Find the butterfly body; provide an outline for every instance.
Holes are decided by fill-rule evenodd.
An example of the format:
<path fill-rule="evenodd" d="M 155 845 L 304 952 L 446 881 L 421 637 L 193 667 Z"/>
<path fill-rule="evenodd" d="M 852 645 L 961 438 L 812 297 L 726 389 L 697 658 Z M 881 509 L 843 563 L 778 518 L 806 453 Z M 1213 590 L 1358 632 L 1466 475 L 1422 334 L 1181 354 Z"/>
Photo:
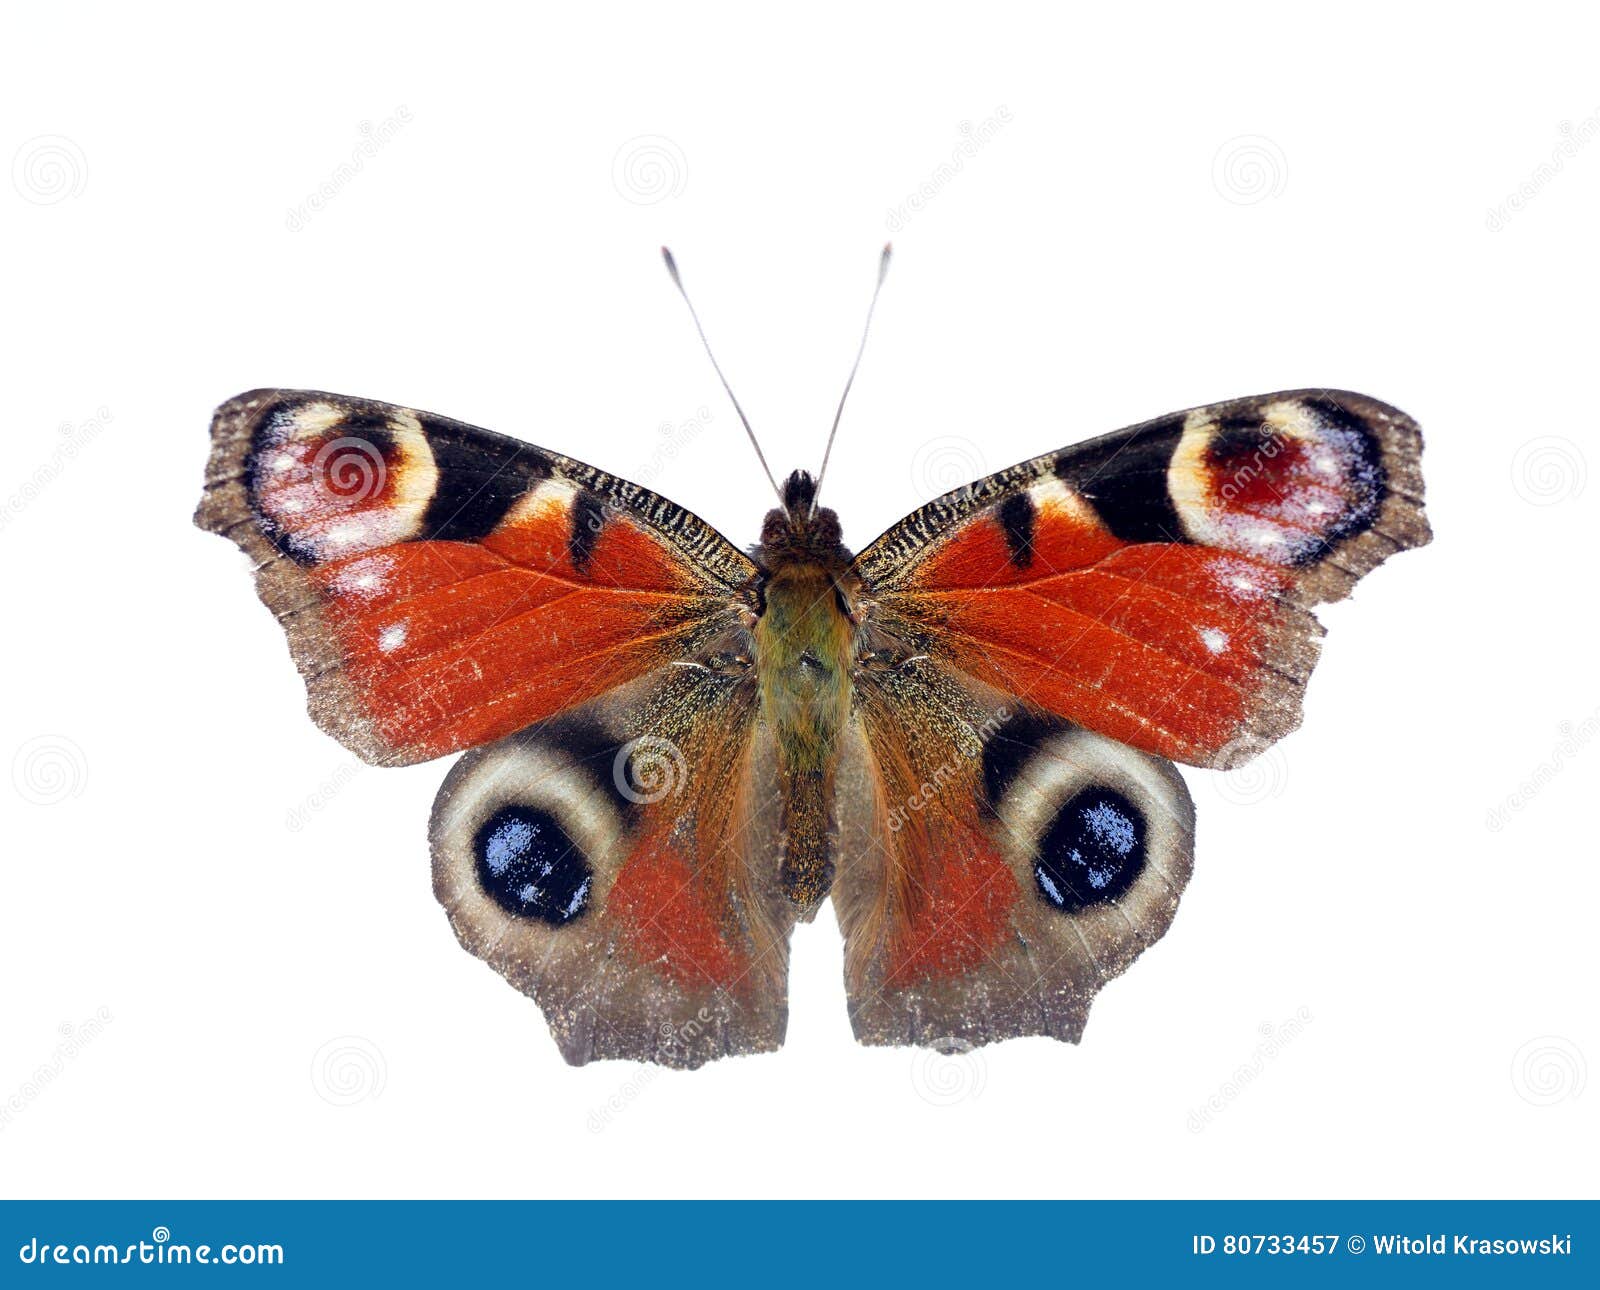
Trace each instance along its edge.
<path fill-rule="evenodd" d="M 850 555 L 842 545 L 840 524 L 834 511 L 814 508 L 814 485 L 809 475 L 797 471 L 787 481 L 783 508 L 771 511 L 763 523 L 763 541 L 753 554 L 760 569 L 760 613 L 754 629 L 755 664 L 761 696 L 761 717 L 774 733 L 783 798 L 780 881 L 786 896 L 805 917 L 813 913 L 831 886 L 834 870 L 831 852 L 833 801 L 840 740 L 850 718 L 857 633 L 851 599 Z"/>
<path fill-rule="evenodd" d="M 286 629 L 318 725 L 371 762 L 397 765 L 464 751 L 444 781 L 429 824 L 434 890 L 462 944 L 539 1002 L 568 1061 L 623 1057 L 687 1067 L 783 1042 L 789 933 L 830 899 L 843 931 L 852 1028 L 864 1043 L 980 1043 L 1025 1034 L 1078 1040 L 1097 992 L 1165 932 L 1192 868 L 1194 809 L 1174 762 L 1231 768 L 1293 730 L 1323 632 L 1313 613 L 1394 552 L 1426 543 L 1418 428 L 1404 413 L 1357 393 L 1303 389 L 1194 408 L 1023 462 L 933 500 L 853 555 L 809 475 L 791 475 L 748 556 L 682 507 L 591 465 L 422 411 L 320 392 L 256 390 L 218 409 L 199 525 L 230 537 L 253 558 L 260 595 Z"/>

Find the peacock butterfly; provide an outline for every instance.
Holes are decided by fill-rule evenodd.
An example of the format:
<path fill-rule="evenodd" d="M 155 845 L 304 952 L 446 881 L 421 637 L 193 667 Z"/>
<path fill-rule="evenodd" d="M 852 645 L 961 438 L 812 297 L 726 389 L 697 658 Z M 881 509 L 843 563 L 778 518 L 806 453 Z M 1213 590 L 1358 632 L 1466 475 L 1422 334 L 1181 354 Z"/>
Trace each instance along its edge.
<path fill-rule="evenodd" d="M 234 540 L 255 562 L 258 593 L 284 626 L 318 725 L 370 763 L 396 766 L 465 751 L 440 790 L 430 824 L 434 887 L 462 944 L 539 1002 L 567 1062 L 621 1057 L 687 1067 L 783 1042 L 789 933 L 830 897 L 843 931 L 851 1024 L 862 1043 L 935 1045 L 1041 1034 L 1077 1042 L 1096 992 L 1167 930 L 1191 870 L 1194 808 L 1173 762 L 1226 767 L 1294 730 L 1323 629 L 1312 614 L 1393 553 L 1427 543 L 1417 424 L 1393 407 L 1348 391 L 1298 390 L 1196 407 L 1025 461 L 932 500 L 852 556 L 810 473 L 789 475 L 748 556 L 697 517 L 646 489 L 568 457 L 422 411 L 319 392 L 254 390 L 219 407 L 198 525 Z"/>

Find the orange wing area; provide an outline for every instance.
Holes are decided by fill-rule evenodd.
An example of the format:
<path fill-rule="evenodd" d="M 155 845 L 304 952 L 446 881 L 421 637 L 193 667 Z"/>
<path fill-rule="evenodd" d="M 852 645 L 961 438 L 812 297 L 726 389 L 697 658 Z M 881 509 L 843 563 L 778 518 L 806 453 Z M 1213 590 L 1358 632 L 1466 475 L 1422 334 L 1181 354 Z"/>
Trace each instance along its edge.
<path fill-rule="evenodd" d="M 197 523 L 230 537 L 257 561 L 258 591 L 286 627 L 318 724 L 370 761 L 391 764 L 429 759 L 497 739 L 695 651 L 733 623 L 739 585 L 754 566 L 700 521 L 643 489 L 532 446 L 414 410 L 313 392 L 259 391 L 225 403 L 213 422 L 213 454 Z"/>
<path fill-rule="evenodd" d="M 751 980 L 750 953 L 717 918 L 723 899 L 691 865 L 689 858 L 667 838 L 651 837 L 641 844 L 622 867 L 611 890 L 607 911 L 628 931 L 627 948 L 634 959 L 653 968 L 681 986 L 719 988 L 736 991 Z"/>
<path fill-rule="evenodd" d="M 463 944 L 540 1003 L 569 1062 L 616 1056 L 688 1067 L 727 1053 L 774 1050 L 784 1037 L 788 937 L 795 917 L 777 882 L 778 798 L 768 790 L 773 752 L 756 721 L 758 694 L 753 678 L 694 668 L 662 668 L 637 681 L 466 754 L 456 763 L 440 792 L 430 824 L 435 890 Z"/>
<path fill-rule="evenodd" d="M 1285 694 L 1310 667 L 1319 630 L 1309 615 L 1282 598 L 1293 579 L 1288 569 L 1234 552 L 1178 543 L 1129 543 L 1114 536 L 1084 504 L 1059 491 L 1038 502 L 1025 563 L 1018 563 L 1003 523 L 992 511 L 971 518 L 931 555 L 904 586 L 882 600 L 929 629 L 933 648 L 980 681 L 1135 747 L 1186 762 L 1207 763 L 1266 717 L 1283 715 Z"/>
<path fill-rule="evenodd" d="M 501 737 L 650 669 L 693 643 L 707 612 L 705 593 L 678 575 L 664 549 L 626 522 L 613 522 L 601 532 L 583 572 L 575 568 L 566 546 L 565 507 L 503 526 L 480 544 L 431 541 L 404 543 L 317 566 L 310 575 L 327 599 L 325 615 L 341 647 L 344 677 L 379 738 L 411 760 L 434 757 Z"/>
<path fill-rule="evenodd" d="M 1144 751 L 1199 765 L 1232 765 L 1296 727 L 1300 718 L 1300 692 L 1315 662 L 1322 630 L 1309 607 L 1344 596 L 1362 575 L 1396 551 L 1424 544 L 1431 536 L 1422 508 L 1421 433 L 1406 415 L 1363 395 L 1320 389 L 1267 395 L 1179 412 L 1009 469 L 930 503 L 872 544 L 855 562 L 876 602 L 896 618 L 907 641 L 1007 693 Z"/>

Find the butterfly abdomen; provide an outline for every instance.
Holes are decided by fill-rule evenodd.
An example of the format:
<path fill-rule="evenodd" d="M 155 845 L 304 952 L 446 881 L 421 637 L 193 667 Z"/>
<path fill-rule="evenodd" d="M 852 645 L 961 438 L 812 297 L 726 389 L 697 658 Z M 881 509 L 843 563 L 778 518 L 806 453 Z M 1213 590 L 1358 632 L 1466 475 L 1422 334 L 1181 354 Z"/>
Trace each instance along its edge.
<path fill-rule="evenodd" d="M 759 679 L 763 715 L 774 731 L 780 767 L 779 786 L 783 795 L 780 881 L 786 895 L 797 908 L 809 912 L 827 895 L 832 883 L 832 799 L 840 733 L 849 717 L 854 627 L 830 561 L 800 559 L 777 561 L 764 586 L 764 608 L 756 627 L 756 669 Z"/>

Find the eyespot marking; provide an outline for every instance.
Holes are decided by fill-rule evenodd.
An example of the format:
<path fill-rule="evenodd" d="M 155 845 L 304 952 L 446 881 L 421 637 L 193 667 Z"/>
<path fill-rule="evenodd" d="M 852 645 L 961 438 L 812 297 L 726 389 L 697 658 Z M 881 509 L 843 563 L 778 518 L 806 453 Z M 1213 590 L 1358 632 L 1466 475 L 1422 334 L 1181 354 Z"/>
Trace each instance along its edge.
<path fill-rule="evenodd" d="M 517 917 L 532 918 L 560 927 L 579 917 L 587 906 L 594 873 L 579 847 L 548 811 L 513 804 L 496 811 L 479 829 L 473 840 L 473 853 L 479 886 L 505 911 Z"/>
<path fill-rule="evenodd" d="M 1057 813 L 1040 842 L 1033 873 L 1042 898 L 1067 914 L 1112 901 L 1131 887 L 1144 868 L 1146 853 L 1146 824 L 1143 814 L 1123 795 L 1105 787 L 1095 786 L 1078 791 Z"/>

